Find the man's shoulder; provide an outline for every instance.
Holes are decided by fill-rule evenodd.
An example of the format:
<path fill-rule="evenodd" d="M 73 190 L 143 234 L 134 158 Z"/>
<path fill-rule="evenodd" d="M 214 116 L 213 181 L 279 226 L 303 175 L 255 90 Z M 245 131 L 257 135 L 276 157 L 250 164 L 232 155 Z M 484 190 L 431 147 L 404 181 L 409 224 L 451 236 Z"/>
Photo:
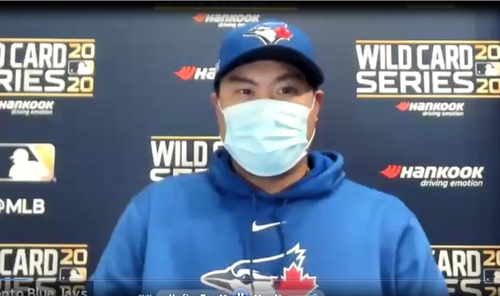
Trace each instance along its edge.
<path fill-rule="evenodd" d="M 411 211 L 400 198 L 388 193 L 380 191 L 374 188 L 369 187 L 347 179 L 345 183 L 345 190 L 350 192 L 350 196 L 358 201 L 360 205 L 364 205 L 368 207 L 375 208 L 383 212 L 390 217 L 406 220 L 410 219 L 414 215 Z"/>
<path fill-rule="evenodd" d="M 206 171 L 199 173 L 187 174 L 176 176 L 170 176 L 160 181 L 151 184 L 144 188 L 138 195 L 134 197 L 133 202 L 138 203 L 154 203 L 158 201 L 166 201 L 170 200 L 183 201 L 195 195 L 200 192 L 205 191 L 210 189 L 210 185 Z"/>
<path fill-rule="evenodd" d="M 149 190 L 156 191 L 172 190 L 172 189 L 176 190 L 183 189 L 188 189 L 190 188 L 185 186 L 191 186 L 208 184 L 208 174 L 205 170 L 204 172 L 185 174 L 174 176 L 170 176 L 158 182 L 153 183 L 148 186 Z"/>
<path fill-rule="evenodd" d="M 393 195 L 360 184 L 349 180 L 347 186 L 353 187 L 349 190 L 359 193 L 352 195 L 357 201 L 355 206 L 358 214 L 363 217 L 367 218 L 365 221 L 375 227 L 383 238 L 384 244 L 396 244 L 397 241 L 409 226 L 411 222 L 416 220 L 415 214 L 411 211 L 401 199 Z"/>

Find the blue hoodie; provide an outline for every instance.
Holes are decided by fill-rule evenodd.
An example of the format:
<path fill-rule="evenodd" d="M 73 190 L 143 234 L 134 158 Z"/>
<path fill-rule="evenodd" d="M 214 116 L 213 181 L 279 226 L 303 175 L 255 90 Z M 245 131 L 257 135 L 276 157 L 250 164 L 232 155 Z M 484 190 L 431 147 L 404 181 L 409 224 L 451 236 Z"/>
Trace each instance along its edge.
<path fill-rule="evenodd" d="M 217 151 L 207 172 L 168 178 L 148 187 L 132 200 L 119 221 L 92 277 L 95 295 L 122 295 L 155 294 L 161 290 L 217 290 L 231 293 L 238 287 L 249 291 L 268 292 L 270 296 L 281 294 L 305 295 L 316 289 L 326 294 L 373 295 L 448 295 L 444 279 L 434 260 L 428 240 L 414 214 L 397 198 L 360 185 L 345 178 L 342 155 L 333 153 L 309 152 L 310 174 L 280 193 L 270 195 L 250 186 L 232 169 L 229 154 L 224 149 Z"/>

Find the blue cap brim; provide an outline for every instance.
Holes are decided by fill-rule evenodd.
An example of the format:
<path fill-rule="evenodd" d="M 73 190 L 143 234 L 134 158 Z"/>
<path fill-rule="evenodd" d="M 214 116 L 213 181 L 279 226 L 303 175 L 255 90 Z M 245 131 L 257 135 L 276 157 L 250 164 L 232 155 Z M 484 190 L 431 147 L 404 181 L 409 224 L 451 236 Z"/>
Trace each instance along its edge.
<path fill-rule="evenodd" d="M 311 60 L 300 52 L 290 47 L 279 45 L 268 45 L 251 50 L 239 56 L 220 69 L 216 74 L 214 81 L 214 86 L 219 85 L 221 79 L 232 70 L 239 66 L 253 62 L 265 60 L 273 60 L 289 64 L 295 67 L 303 73 L 310 84 L 313 88 L 318 88 L 324 81 L 323 71 Z"/>

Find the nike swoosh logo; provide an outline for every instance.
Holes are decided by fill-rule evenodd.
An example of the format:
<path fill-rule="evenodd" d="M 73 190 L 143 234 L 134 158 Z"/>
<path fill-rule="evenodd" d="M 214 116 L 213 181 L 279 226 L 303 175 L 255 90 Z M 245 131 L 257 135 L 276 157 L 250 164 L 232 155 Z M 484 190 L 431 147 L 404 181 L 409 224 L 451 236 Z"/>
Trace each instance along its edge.
<path fill-rule="evenodd" d="M 257 232 L 273 227 L 283 224 L 287 223 L 285 222 L 276 222 L 267 224 L 257 225 L 256 221 L 254 221 L 252 225 L 252 230 L 253 232 Z"/>

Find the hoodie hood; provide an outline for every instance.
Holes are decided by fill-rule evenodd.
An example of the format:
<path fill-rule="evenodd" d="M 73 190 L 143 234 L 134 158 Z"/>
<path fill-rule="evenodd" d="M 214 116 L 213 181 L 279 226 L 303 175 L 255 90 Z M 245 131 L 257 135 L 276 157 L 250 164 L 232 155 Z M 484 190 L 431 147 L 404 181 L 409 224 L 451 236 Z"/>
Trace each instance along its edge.
<path fill-rule="evenodd" d="M 329 195 L 334 191 L 344 178 L 345 174 L 343 168 L 344 161 L 342 155 L 336 152 L 308 152 L 308 159 L 310 171 L 304 178 L 279 193 L 271 195 L 263 191 L 248 184 L 234 169 L 231 162 L 231 158 L 227 150 L 222 148 L 215 152 L 209 167 L 208 172 L 212 183 L 228 197 L 236 195 L 240 197 L 247 198 L 286 199 L 322 198 Z"/>

